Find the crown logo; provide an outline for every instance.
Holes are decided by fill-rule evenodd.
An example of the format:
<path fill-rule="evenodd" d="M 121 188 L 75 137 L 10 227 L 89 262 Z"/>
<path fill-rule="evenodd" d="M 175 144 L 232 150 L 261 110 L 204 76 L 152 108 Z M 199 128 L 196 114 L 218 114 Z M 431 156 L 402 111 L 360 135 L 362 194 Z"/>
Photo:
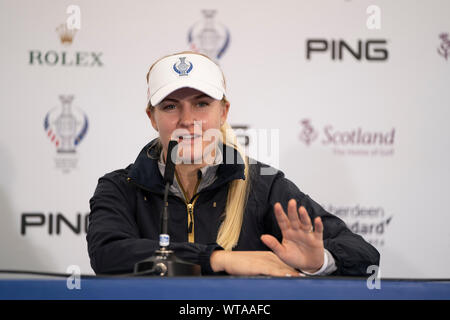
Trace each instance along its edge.
<path fill-rule="evenodd" d="M 73 39 L 76 33 L 76 29 L 70 29 L 68 28 L 66 23 L 64 23 L 57 27 L 56 30 L 58 33 L 62 44 L 67 46 L 72 44 Z"/>

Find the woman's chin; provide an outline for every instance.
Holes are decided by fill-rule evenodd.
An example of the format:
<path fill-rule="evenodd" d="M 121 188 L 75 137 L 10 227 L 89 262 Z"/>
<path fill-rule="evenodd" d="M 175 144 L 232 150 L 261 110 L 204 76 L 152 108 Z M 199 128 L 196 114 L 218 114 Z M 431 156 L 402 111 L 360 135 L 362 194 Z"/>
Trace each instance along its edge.
<path fill-rule="evenodd" d="M 190 164 L 202 164 L 203 162 L 203 158 L 202 156 L 198 157 L 190 156 L 182 157 L 184 156 L 179 156 L 178 161 L 178 163 L 187 165 Z"/>

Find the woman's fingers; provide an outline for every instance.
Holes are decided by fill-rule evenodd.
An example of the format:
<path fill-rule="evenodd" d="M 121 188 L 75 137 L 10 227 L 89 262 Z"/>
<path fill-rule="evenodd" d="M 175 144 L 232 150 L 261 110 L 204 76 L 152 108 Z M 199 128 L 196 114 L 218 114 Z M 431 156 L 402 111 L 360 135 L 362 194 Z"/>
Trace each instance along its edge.
<path fill-rule="evenodd" d="M 300 272 L 297 271 L 293 269 L 285 269 L 281 270 L 277 270 L 271 273 L 270 276 L 279 277 L 299 277 L 301 276 Z"/>
<path fill-rule="evenodd" d="M 301 229 L 306 232 L 312 232 L 312 224 L 309 215 L 306 210 L 305 207 L 301 206 L 298 211 L 299 213 L 301 225 Z"/>
<path fill-rule="evenodd" d="M 261 238 L 262 242 L 268 247 L 278 256 L 282 256 L 282 255 L 286 249 L 281 245 L 281 244 L 274 236 L 266 234 L 267 235 L 262 235 Z"/>
<path fill-rule="evenodd" d="M 261 235 L 261 241 L 273 251 L 274 256 L 270 259 L 272 263 L 267 263 L 267 268 L 265 274 L 271 276 L 290 277 L 294 277 L 305 276 L 305 275 L 300 273 L 296 270 L 287 264 L 282 260 L 286 253 L 286 249 L 276 238 L 271 235 Z M 277 265 L 274 269 L 271 264 Z M 280 269 L 280 265 L 282 266 Z"/>
<path fill-rule="evenodd" d="M 315 233 L 316 236 L 320 238 L 321 241 L 323 239 L 323 235 L 324 227 L 322 221 L 320 217 L 316 217 L 314 221 L 315 229 L 314 233 Z"/>
<path fill-rule="evenodd" d="M 308 213 L 304 206 L 300 206 L 297 212 L 297 203 L 295 199 L 291 199 L 288 203 L 288 214 L 286 215 L 283 208 L 279 202 L 275 203 L 274 210 L 275 216 L 279 226 L 282 233 L 284 239 L 287 234 L 288 230 L 291 229 L 295 231 L 302 230 L 305 234 L 312 233 L 314 230 L 313 225 Z M 322 238 L 323 229 L 323 225 L 321 220 L 318 216 L 319 219 L 316 218 L 314 222 L 314 227 L 319 228 L 317 232 Z"/>
<path fill-rule="evenodd" d="M 271 276 L 284 277 L 298 277 L 300 276 L 299 272 L 292 267 L 282 261 L 277 255 L 272 252 L 264 252 L 265 260 L 264 266 L 264 270 L 263 274 Z"/>
<path fill-rule="evenodd" d="M 288 216 L 291 227 L 295 230 L 296 230 L 300 229 L 301 224 L 299 218 L 299 216 L 297 212 L 297 203 L 295 199 L 291 199 L 288 203 Z"/>
<path fill-rule="evenodd" d="M 276 202 L 274 206 L 274 211 L 276 219 L 282 233 L 283 237 L 285 236 L 285 232 L 291 227 L 290 221 L 289 220 L 285 214 L 283 209 L 280 203 Z"/>
<path fill-rule="evenodd" d="M 299 272 L 285 263 L 271 251 L 232 251 L 221 254 L 225 251 L 220 251 L 216 254 L 213 254 L 211 257 L 218 261 L 222 259 L 223 262 L 223 269 L 218 267 L 231 275 L 258 276 L 256 275 L 261 275 L 283 277 L 295 277 L 300 276 Z M 264 240 L 271 242 L 270 235 L 268 239 Z M 221 258 L 221 256 L 229 257 L 224 259 Z"/>

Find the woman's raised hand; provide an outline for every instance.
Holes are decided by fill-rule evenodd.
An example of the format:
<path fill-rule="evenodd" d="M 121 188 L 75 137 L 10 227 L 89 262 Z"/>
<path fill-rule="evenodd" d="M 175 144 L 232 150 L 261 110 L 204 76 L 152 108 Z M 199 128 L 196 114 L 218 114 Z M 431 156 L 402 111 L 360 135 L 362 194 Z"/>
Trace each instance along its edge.
<path fill-rule="evenodd" d="M 319 270 L 322 266 L 324 262 L 323 225 L 320 217 L 315 218 L 314 225 L 314 229 L 306 209 L 302 205 L 297 212 L 297 205 L 295 199 L 291 199 L 288 204 L 288 215 L 286 215 L 280 203 L 274 204 L 274 210 L 277 221 L 281 230 L 283 238 L 281 244 L 276 238 L 271 235 L 265 235 L 261 236 L 261 240 L 286 264 L 296 269 L 309 273 L 313 273 Z"/>

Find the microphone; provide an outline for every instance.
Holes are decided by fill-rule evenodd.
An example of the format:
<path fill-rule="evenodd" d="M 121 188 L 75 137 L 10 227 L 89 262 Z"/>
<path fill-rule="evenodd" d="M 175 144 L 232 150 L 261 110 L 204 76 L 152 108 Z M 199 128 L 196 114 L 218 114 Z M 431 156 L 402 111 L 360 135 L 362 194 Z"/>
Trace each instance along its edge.
<path fill-rule="evenodd" d="M 173 155 L 177 160 L 178 150 L 178 142 L 174 140 L 170 140 L 168 146 L 166 158 L 166 163 L 163 180 L 165 184 L 164 200 L 164 204 L 161 224 L 160 237 L 160 243 L 161 249 L 168 247 L 170 243 L 170 238 L 168 234 L 168 197 L 169 189 L 173 182 L 175 171 L 175 161 L 173 161 Z"/>
<path fill-rule="evenodd" d="M 168 222 L 169 218 L 168 203 L 168 199 L 169 189 L 173 182 L 175 171 L 175 162 L 172 156 L 174 156 L 176 161 L 178 150 L 178 142 L 170 139 L 168 147 L 166 159 L 166 164 L 164 172 L 163 180 L 165 184 L 164 197 L 164 205 L 161 217 L 161 226 L 159 240 L 160 249 L 155 251 L 154 255 L 146 259 L 135 264 L 134 269 L 134 276 L 141 276 L 153 275 L 162 276 L 201 276 L 201 271 L 199 265 L 184 261 L 176 257 L 173 251 L 168 249 L 170 242 L 170 237 L 168 233 Z"/>
<path fill-rule="evenodd" d="M 163 179 L 165 183 L 170 183 L 168 184 L 172 185 L 174 177 L 175 169 L 175 163 L 172 158 L 173 155 L 177 160 L 178 150 L 178 142 L 174 140 L 170 140 L 168 146 L 167 154 L 166 159 L 166 164 Z"/>

